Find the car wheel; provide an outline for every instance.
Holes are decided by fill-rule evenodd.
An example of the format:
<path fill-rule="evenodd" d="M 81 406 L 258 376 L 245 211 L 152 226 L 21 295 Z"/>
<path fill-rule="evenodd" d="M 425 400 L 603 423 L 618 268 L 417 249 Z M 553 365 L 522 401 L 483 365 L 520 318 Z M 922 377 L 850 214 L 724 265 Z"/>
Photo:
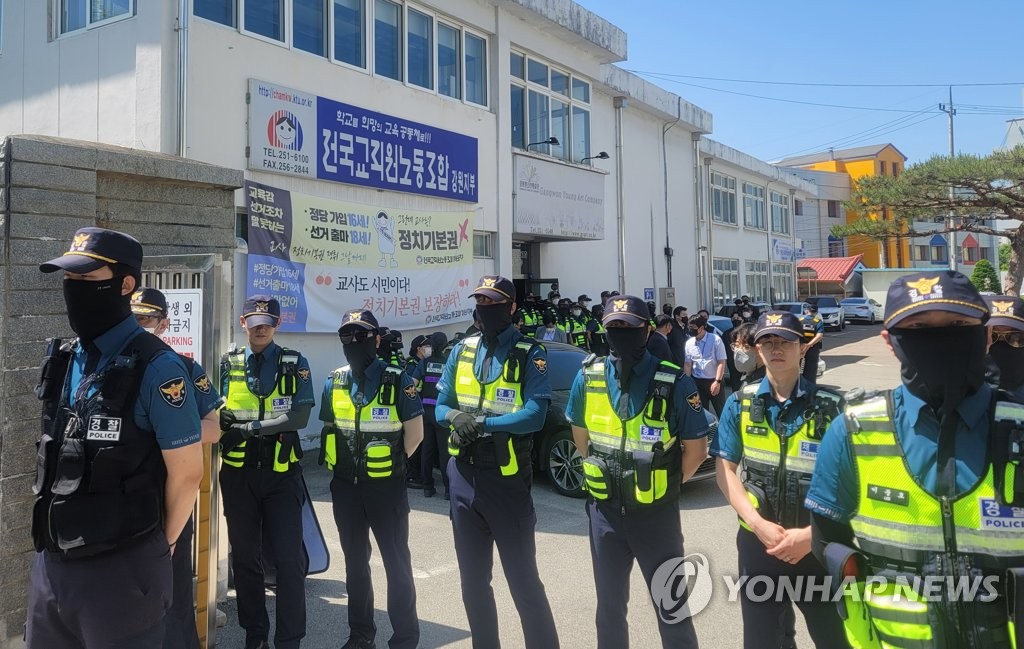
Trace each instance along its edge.
<path fill-rule="evenodd" d="M 840 328 L 841 330 L 845 330 L 846 326 L 846 322 L 845 319 L 841 319 L 840 324 Z"/>
<path fill-rule="evenodd" d="M 547 446 L 543 455 L 546 472 L 553 486 L 560 494 L 573 497 L 580 497 L 584 496 L 583 483 L 582 457 L 578 451 L 569 430 L 563 429 L 551 434 L 548 439 Z"/>
<path fill-rule="evenodd" d="M 876 323 L 876 319 L 873 312 L 870 314 L 869 323 L 870 325 L 874 325 Z"/>

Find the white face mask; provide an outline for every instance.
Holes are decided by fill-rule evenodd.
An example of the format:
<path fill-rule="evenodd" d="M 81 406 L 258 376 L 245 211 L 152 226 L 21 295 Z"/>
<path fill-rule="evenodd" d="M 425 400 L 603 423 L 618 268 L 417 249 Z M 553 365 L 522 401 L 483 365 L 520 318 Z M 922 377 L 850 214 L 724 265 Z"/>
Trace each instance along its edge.
<path fill-rule="evenodd" d="M 573 309 L 571 312 L 573 316 L 577 317 L 581 315 L 582 311 L 579 309 Z"/>
<path fill-rule="evenodd" d="M 157 327 L 147 328 L 144 327 L 145 331 L 146 331 L 151 334 L 156 335 L 156 333 Z"/>
<path fill-rule="evenodd" d="M 422 348 L 421 346 L 423 357 L 423 358 L 427 358 L 431 356 L 433 352 L 433 350 L 431 346 L 423 346 Z"/>

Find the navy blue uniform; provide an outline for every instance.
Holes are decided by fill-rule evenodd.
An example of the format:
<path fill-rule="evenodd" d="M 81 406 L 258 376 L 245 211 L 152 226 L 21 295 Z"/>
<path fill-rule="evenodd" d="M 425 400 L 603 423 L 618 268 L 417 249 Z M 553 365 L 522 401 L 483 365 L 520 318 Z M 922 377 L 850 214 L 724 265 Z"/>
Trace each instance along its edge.
<path fill-rule="evenodd" d="M 592 497 L 587 499 L 590 544 L 598 603 L 596 616 L 598 649 L 617 649 L 629 646 L 627 615 L 630 575 L 635 560 L 649 586 L 657 568 L 670 559 L 684 556 L 681 526 L 678 503 L 673 500 L 624 513 L 619 507 L 600 503 Z M 694 381 L 680 371 L 673 385 L 672 407 L 668 415 L 669 431 L 681 441 L 705 438 L 709 432 L 703 410 L 690 407 L 688 400 L 697 400 L 698 392 Z M 635 417 L 646 405 L 650 384 L 661 360 L 646 352 L 643 360 L 634 367 L 628 391 L 628 419 Z M 659 631 L 664 648 L 694 648 L 698 646 L 692 619 L 687 619 L 675 624 L 667 624 L 658 616 Z M 573 383 L 565 415 L 572 425 L 585 429 L 586 393 L 584 373 L 582 369 Z M 607 362 L 605 368 L 609 403 L 619 403 L 621 392 L 614 363 Z"/>
<path fill-rule="evenodd" d="M 26 626 L 26 645 L 33 649 L 100 647 L 132 649 L 159 649 L 162 645 L 165 633 L 165 618 L 172 601 L 172 572 L 170 551 L 164 531 L 157 530 L 133 544 L 94 556 L 68 560 L 49 550 L 42 550 L 36 556 L 33 565 Z M 200 442 L 200 422 L 194 390 L 187 379 L 189 375 L 181 359 L 173 352 L 163 351 L 151 358 L 140 381 L 139 394 L 133 407 L 133 422 L 142 432 L 151 432 L 161 450 L 177 449 Z M 95 385 L 78 395 L 83 378 L 89 374 L 103 372 L 136 336 L 147 335 L 132 317 L 128 317 L 87 345 L 76 344 L 65 389 L 68 404 L 73 404 L 76 398 L 88 398 L 95 394 Z M 184 384 L 174 399 L 164 396 L 159 386 Z"/>
<path fill-rule="evenodd" d="M 413 379 L 421 383 L 420 388 L 424 412 L 424 438 L 419 450 L 421 457 L 421 472 L 424 488 L 432 490 L 435 485 L 433 470 L 435 463 L 440 468 L 446 495 L 449 488 L 449 482 L 447 474 L 447 466 L 450 459 L 447 447 L 449 427 L 443 424 L 439 424 L 436 418 L 436 393 L 439 376 L 444 367 L 444 360 L 439 354 L 417 361 L 408 372 Z M 435 396 L 426 396 L 431 391 Z"/>

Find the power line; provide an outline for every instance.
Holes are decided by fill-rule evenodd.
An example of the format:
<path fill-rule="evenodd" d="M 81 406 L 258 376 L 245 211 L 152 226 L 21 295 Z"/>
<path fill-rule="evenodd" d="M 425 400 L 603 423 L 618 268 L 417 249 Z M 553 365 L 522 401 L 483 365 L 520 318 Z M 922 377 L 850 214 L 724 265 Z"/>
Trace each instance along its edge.
<path fill-rule="evenodd" d="M 833 148 L 836 146 L 847 147 L 870 140 L 875 140 L 899 131 L 919 125 L 938 117 L 942 113 L 926 113 L 922 112 L 915 116 L 909 116 L 912 121 L 899 125 L 895 121 L 887 124 L 888 128 L 884 125 L 870 130 L 875 132 L 857 134 L 823 145 L 800 150 L 800 151 L 782 156 L 781 159 L 796 156 L 808 151 L 820 151 L 832 144 Z M 876 130 L 880 127 L 884 130 Z"/>
<path fill-rule="evenodd" d="M 818 151 L 825 149 L 831 146 L 836 147 L 846 146 L 847 142 L 855 141 L 859 138 L 864 139 L 882 134 L 880 132 L 904 122 L 915 119 L 921 115 L 932 111 L 930 105 L 911 114 L 887 121 L 865 130 L 859 131 L 846 136 L 837 138 L 809 147 L 780 156 L 779 159 L 787 158 L 807 152 Z"/>
<path fill-rule="evenodd" d="M 902 83 L 834 83 L 774 81 L 722 78 L 633 70 L 626 70 L 634 74 L 678 78 L 735 83 L 744 83 L 766 85 L 821 87 L 848 87 L 853 88 L 860 87 L 864 88 L 885 87 L 925 87 L 929 88 L 938 87 L 975 87 L 1024 85 L 1024 81 L 1012 82 L 966 83 L 916 84 Z"/>

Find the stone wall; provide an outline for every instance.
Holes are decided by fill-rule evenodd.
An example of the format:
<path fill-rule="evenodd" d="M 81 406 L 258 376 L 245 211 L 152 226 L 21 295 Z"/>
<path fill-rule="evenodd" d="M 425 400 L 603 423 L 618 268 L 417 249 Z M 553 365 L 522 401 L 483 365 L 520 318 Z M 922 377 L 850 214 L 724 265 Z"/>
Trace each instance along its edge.
<path fill-rule="evenodd" d="M 4 230 L 0 243 L 0 394 L 0 647 L 20 647 L 23 632 L 32 548 L 29 530 L 40 405 L 33 394 L 47 337 L 72 335 L 65 316 L 59 274 L 41 274 L 38 264 L 65 252 L 76 229 L 93 225 L 125 231 L 141 241 L 147 255 L 218 253 L 228 255 L 234 248 L 234 190 L 242 185 L 242 172 L 163 155 L 98 144 L 38 136 L 12 136 L 0 142 L 0 215 Z"/>

